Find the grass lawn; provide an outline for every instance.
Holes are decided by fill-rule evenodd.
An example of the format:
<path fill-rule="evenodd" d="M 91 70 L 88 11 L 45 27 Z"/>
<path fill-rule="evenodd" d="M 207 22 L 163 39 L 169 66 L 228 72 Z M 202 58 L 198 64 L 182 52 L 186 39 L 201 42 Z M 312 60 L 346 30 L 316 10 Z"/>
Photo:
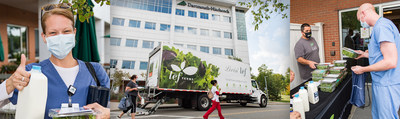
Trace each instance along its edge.
<path fill-rule="evenodd" d="M 281 95 L 282 99 L 278 101 L 274 101 L 277 102 L 288 102 L 289 104 L 290 100 L 290 96 L 288 95 Z"/>

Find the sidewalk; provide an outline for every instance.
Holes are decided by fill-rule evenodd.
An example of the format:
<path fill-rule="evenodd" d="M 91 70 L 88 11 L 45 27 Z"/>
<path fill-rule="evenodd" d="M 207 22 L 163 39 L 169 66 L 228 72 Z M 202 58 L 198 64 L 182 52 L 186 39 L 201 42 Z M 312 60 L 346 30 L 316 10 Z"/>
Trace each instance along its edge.
<path fill-rule="evenodd" d="M 353 105 L 351 114 L 349 115 L 349 119 L 372 119 L 371 110 L 371 105 L 367 107 L 363 108 L 365 109 L 359 108 L 357 108 L 357 107 Z M 365 89 L 365 105 L 368 106 L 366 105 L 370 104 L 368 97 L 368 92 L 366 87 Z M 372 90 L 370 85 L 368 85 L 369 91 L 371 98 L 371 102 L 372 100 Z"/>
<path fill-rule="evenodd" d="M 349 117 L 349 119 L 372 119 L 371 110 L 371 106 L 365 107 L 364 109 L 360 108 L 358 108 L 355 106 L 353 106 L 352 109 L 352 111 Z M 370 104 L 367 93 L 368 93 L 366 88 L 365 93 L 365 103 L 366 105 Z M 370 85 L 369 86 L 369 91 L 371 98 L 371 102 L 372 100 L 372 91 L 371 91 L 372 89 Z M 398 114 L 400 115 L 399 111 Z"/>
<path fill-rule="evenodd" d="M 110 102 L 110 110 L 113 111 L 119 111 L 118 106 L 119 102 Z M 269 105 L 289 105 L 289 103 L 281 102 L 268 101 L 267 107 Z M 159 107 L 161 108 L 176 107 L 179 105 L 177 104 L 163 104 Z M 147 105 L 146 108 L 149 108 L 155 105 L 155 103 L 151 103 Z"/>

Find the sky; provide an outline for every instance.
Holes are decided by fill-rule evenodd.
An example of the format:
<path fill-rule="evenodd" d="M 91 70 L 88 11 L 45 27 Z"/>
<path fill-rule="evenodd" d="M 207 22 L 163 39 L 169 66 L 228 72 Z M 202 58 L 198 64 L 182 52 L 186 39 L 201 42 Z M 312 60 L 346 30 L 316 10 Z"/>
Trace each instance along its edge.
<path fill-rule="evenodd" d="M 258 75 L 258 69 L 262 64 L 266 64 L 268 67 L 268 69 L 272 69 L 274 73 L 284 74 L 289 66 L 289 44 L 290 38 L 289 31 L 290 13 L 288 8 L 285 12 L 287 13 L 288 17 L 282 20 L 282 15 L 274 13 L 271 16 L 268 20 L 263 22 L 259 27 L 257 31 L 254 30 L 254 25 L 252 25 L 253 19 L 250 9 L 246 14 L 246 22 L 247 32 L 250 63 L 251 68 L 254 75 Z M 278 0 L 286 4 L 290 4 L 290 0 Z"/>

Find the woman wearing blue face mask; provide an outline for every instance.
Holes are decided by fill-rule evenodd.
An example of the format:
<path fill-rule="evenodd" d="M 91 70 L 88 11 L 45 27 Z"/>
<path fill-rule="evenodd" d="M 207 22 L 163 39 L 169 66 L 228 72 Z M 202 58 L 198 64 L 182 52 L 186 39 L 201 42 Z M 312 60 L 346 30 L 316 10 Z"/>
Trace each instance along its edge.
<path fill-rule="evenodd" d="M 43 31 L 41 35 L 51 54 L 50 58 L 40 62 L 29 64 L 25 66 L 25 55 L 21 55 L 21 64 L 13 75 L 9 79 L 12 83 L 5 88 L 0 88 L 1 89 L 5 89 L 10 98 L 9 99 L 13 104 L 17 104 L 18 90 L 22 90 L 29 82 L 30 73 L 26 72 L 31 70 L 32 65 L 36 65 L 41 66 L 41 71 L 48 79 L 48 93 L 45 111 L 45 118 L 50 118 L 48 115 L 49 109 L 60 108 L 62 103 L 69 103 L 69 96 L 67 92 L 69 86 L 72 86 L 76 88 L 75 94 L 71 96 L 72 103 L 79 103 L 79 106 L 83 106 L 87 105 L 88 90 L 90 85 L 97 85 L 85 64 L 85 62 L 73 58 L 72 53 L 72 49 L 75 45 L 75 36 L 76 30 L 74 27 L 74 17 L 69 4 L 52 4 L 42 7 L 42 12 L 41 23 Z M 105 71 L 99 63 L 91 63 L 95 71 L 101 86 L 109 88 L 110 86 L 110 81 Z M 88 105 L 87 108 L 94 108 L 94 110 L 102 110 L 101 115 L 97 115 L 98 118 L 109 118 L 109 108 L 108 110 L 96 104 L 92 105 Z"/>

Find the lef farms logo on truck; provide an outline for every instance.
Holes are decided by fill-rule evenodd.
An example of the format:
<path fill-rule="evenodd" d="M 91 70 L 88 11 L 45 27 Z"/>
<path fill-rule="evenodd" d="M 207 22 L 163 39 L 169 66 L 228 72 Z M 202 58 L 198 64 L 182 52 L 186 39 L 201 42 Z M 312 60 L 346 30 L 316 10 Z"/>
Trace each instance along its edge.
<path fill-rule="evenodd" d="M 199 90 L 204 90 L 211 86 L 210 81 L 215 79 L 219 74 L 219 68 L 212 64 L 207 64 L 206 61 L 203 61 L 198 57 L 189 52 L 185 54 L 180 50 L 173 47 L 163 46 L 162 56 L 161 73 L 159 87 L 162 88 L 184 89 Z"/>

